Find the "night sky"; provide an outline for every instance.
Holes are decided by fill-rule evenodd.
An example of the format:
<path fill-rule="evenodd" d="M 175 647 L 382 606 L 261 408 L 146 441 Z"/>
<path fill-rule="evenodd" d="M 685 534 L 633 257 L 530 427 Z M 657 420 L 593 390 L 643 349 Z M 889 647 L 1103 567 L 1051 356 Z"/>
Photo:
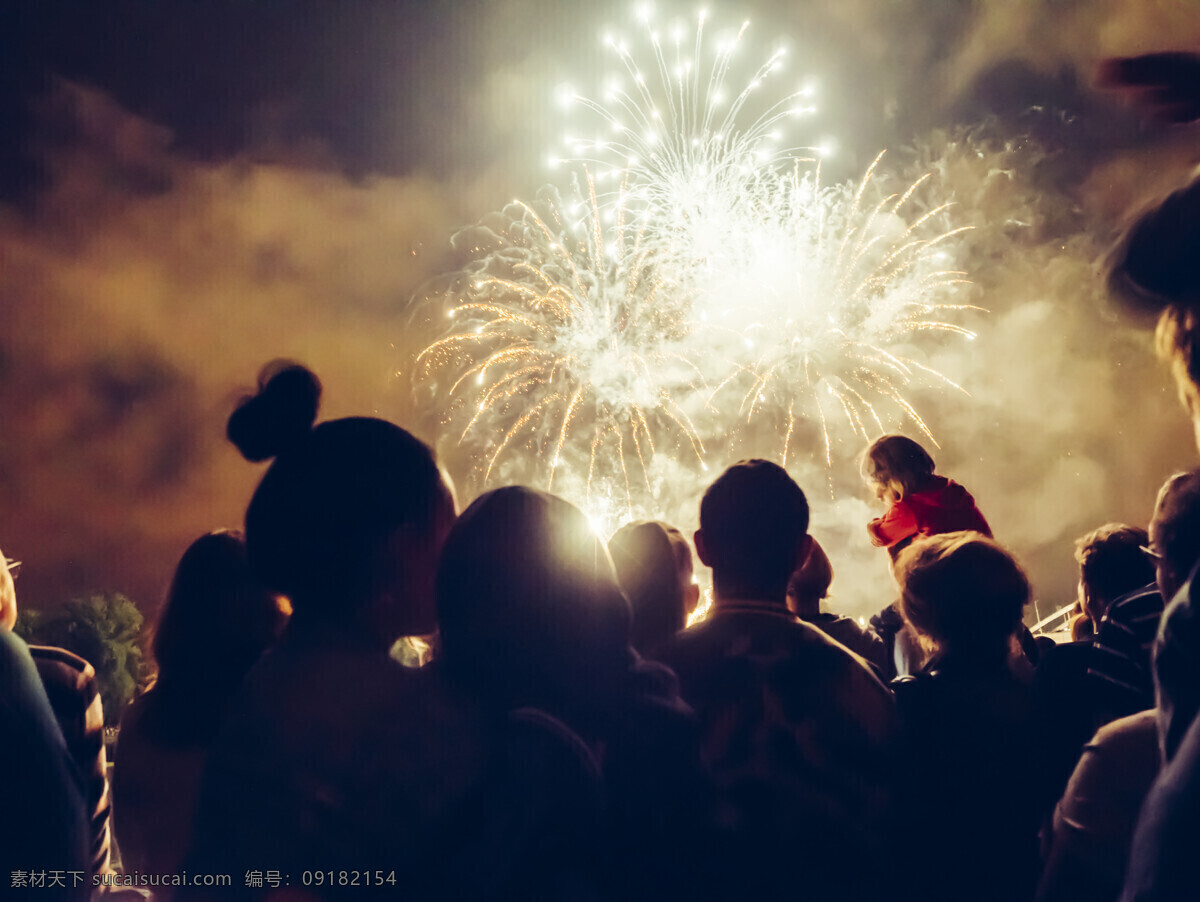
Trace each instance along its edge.
<path fill-rule="evenodd" d="M 324 416 L 378 412 L 438 442 L 438 412 L 409 385 L 412 354 L 433 336 L 411 299 L 462 262 L 449 245 L 454 232 L 546 182 L 545 152 L 562 125 L 551 99 L 557 82 L 601 71 L 600 28 L 629 21 L 630 6 L 512 2 L 240 2 L 11 0 L 0 6 L 0 375 L 0 548 L 26 562 L 20 587 L 25 604 L 51 606 L 81 592 L 118 589 L 153 610 L 182 549 L 204 530 L 237 525 L 259 472 L 223 441 L 223 419 L 265 360 L 285 355 L 309 362 L 326 384 Z M 1073 593 L 1072 539 L 1108 519 L 1145 524 L 1157 486 L 1175 469 L 1195 465 L 1188 425 L 1143 327 L 1103 297 L 1101 257 L 1131 211 L 1182 181 L 1200 158 L 1200 132 L 1147 122 L 1122 98 L 1095 87 L 1096 65 L 1108 56 L 1200 47 L 1200 3 L 1126 0 L 997 4 L 903 0 L 712 3 L 709 15 L 752 20 L 749 38 L 787 36 L 794 59 L 823 83 L 821 128 L 839 139 L 830 177 L 852 177 L 885 146 L 896 159 L 930 162 L 967 221 L 979 224 L 970 271 L 990 318 L 970 353 L 938 352 L 972 398 L 925 399 L 944 471 L 971 487 L 998 534 L 1028 566 L 1044 612 Z M 834 590 L 857 614 L 885 604 L 882 567 L 858 525 L 871 510 L 844 490 L 815 516 L 838 575 Z M 828 498 L 821 469 L 804 465 L 793 471 L 810 495 Z M 663 514 L 687 529 L 691 501 Z M 461 469 L 463 452 L 439 447 Z"/>

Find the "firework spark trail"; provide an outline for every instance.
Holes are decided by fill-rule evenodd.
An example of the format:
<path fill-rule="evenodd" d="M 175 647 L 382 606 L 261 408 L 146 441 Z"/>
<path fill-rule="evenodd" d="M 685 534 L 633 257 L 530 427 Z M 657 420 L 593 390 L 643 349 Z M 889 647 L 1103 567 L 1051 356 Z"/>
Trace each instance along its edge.
<path fill-rule="evenodd" d="M 928 172 L 896 193 L 874 197 L 881 152 L 854 186 L 820 186 L 820 151 L 782 147 L 784 120 L 814 113 L 812 81 L 775 102 L 757 97 L 768 78 L 778 80 L 785 49 L 772 51 L 731 98 L 727 86 L 737 83 L 733 61 L 750 24 L 712 42 L 705 13 L 699 13 L 692 41 L 680 23 L 670 28 L 668 39 L 644 8 L 645 38 L 636 45 L 610 35 L 604 41 L 619 61 L 629 84 L 610 76 L 601 102 L 569 90 L 560 99 L 584 106 L 610 134 L 593 140 L 570 134 L 566 139 L 568 158 L 604 167 L 611 178 L 620 173 L 644 212 L 647 241 L 666 280 L 683 289 L 697 320 L 733 337 L 717 353 L 724 367 L 705 381 L 720 386 L 750 381 L 737 408 L 746 422 L 769 409 L 778 420 L 790 409 L 782 429 L 784 447 L 790 446 L 799 387 L 815 401 L 817 388 L 824 385 L 856 435 L 867 438 L 869 423 L 885 430 L 877 403 L 885 400 L 932 440 L 932 433 L 902 391 L 916 380 L 913 366 L 886 349 L 924 330 L 940 330 L 974 338 L 972 331 L 933 314 L 967 307 L 944 302 L 948 286 L 966 281 L 964 272 L 936 265 L 936 246 L 949 243 L 962 230 L 938 229 L 950 204 L 934 204 L 907 223 L 900 218 L 930 181 Z M 832 454 L 824 409 L 817 407 L 829 460 Z M 920 373 L 959 387 L 928 367 Z M 812 419 L 812 403 L 798 406 L 802 416 Z M 649 56 L 643 64 L 635 54 L 635 45 Z"/>
<path fill-rule="evenodd" d="M 612 205 L 601 204 L 593 181 L 585 169 L 568 199 L 546 188 L 535 205 L 515 202 L 481 231 L 490 250 L 467 271 L 449 312 L 455 330 L 427 347 L 417 358 L 425 376 L 454 375 L 449 394 L 460 401 L 466 423 L 459 440 L 478 439 L 487 449 L 483 475 L 485 483 L 507 450 L 530 449 L 544 464 L 544 485 L 553 489 L 560 465 L 588 471 L 586 494 L 590 497 L 594 478 L 602 475 L 620 488 L 625 508 L 632 511 L 634 486 L 628 473 L 627 452 L 649 489 L 649 466 L 657 448 L 672 441 L 702 460 L 705 444 L 675 392 L 702 377 L 702 370 L 689 358 L 683 307 L 670 287 L 657 275 L 644 242 L 644 218 L 632 216 L 620 198 Z"/>
<path fill-rule="evenodd" d="M 934 441 L 933 433 L 905 394 L 905 389 L 927 377 L 963 392 L 961 385 L 899 350 L 921 332 L 932 331 L 974 338 L 975 332 L 946 318 L 957 312 L 979 308 L 954 301 L 954 288 L 969 281 L 963 271 L 946 265 L 953 259 L 953 239 L 966 230 L 944 226 L 949 204 L 937 204 L 907 220 L 906 208 L 921 198 L 929 176 L 923 176 L 900 192 L 886 193 L 876 183 L 882 152 L 855 185 L 821 187 L 819 163 L 806 168 L 799 162 L 777 181 L 773 194 L 756 204 L 759 226 L 725 262 L 724 272 L 695 300 L 699 316 L 709 324 L 706 331 L 729 358 L 742 358 L 709 397 L 710 407 L 721 408 L 720 395 L 743 382 L 737 409 L 744 424 L 767 412 L 777 423 L 786 462 L 797 418 L 819 419 L 828 463 L 832 454 L 828 415 L 821 394 L 834 401 L 853 434 L 865 440 L 875 431 L 886 431 L 881 401 Z"/>
<path fill-rule="evenodd" d="M 569 94 L 613 133 L 611 140 L 568 138 L 571 190 L 545 189 L 533 205 L 517 201 L 462 235 L 475 238 L 475 260 L 458 276 L 450 314 L 452 330 L 418 355 L 419 369 L 447 393 L 460 442 L 473 446 L 485 485 L 506 460 L 504 472 L 566 494 L 608 531 L 624 519 L 661 510 L 662 473 L 705 470 L 705 441 L 726 444 L 732 435 L 757 456 L 778 456 L 786 465 L 802 442 L 796 426 L 807 421 L 819 429 L 827 475 L 834 464 L 834 436 L 842 420 L 857 441 L 906 421 L 933 440 L 933 433 L 905 392 L 927 382 L 964 389 L 918 359 L 923 332 L 975 337 L 952 316 L 976 308 L 958 298 L 967 274 L 954 264 L 960 233 L 950 222 L 950 204 L 932 201 L 929 173 L 890 192 L 880 153 L 857 182 L 823 186 L 820 154 L 781 149 L 783 119 L 813 112 L 807 87 L 776 102 L 755 95 L 782 64 L 782 50 L 773 52 L 729 102 L 734 52 L 747 26 L 710 48 L 703 14 L 689 45 L 679 29 L 668 44 L 648 26 L 650 64 L 642 65 L 625 41 L 609 41 L 633 87 L 609 84 L 605 104 Z"/>
<path fill-rule="evenodd" d="M 729 89 L 737 73 L 734 61 L 749 23 L 713 41 L 706 37 L 706 13 L 699 13 L 693 41 L 687 41 L 682 23 L 672 26 L 666 42 L 647 11 L 644 40 L 633 45 L 620 38 L 606 37 L 605 44 L 616 56 L 625 76 L 609 75 L 599 101 L 564 88 L 560 100 L 583 107 L 607 135 L 586 139 L 577 130 L 565 137 L 565 159 L 594 167 L 602 178 L 616 179 L 623 174 L 630 187 L 630 200 L 647 213 L 647 238 L 656 245 L 660 262 L 675 258 L 676 279 L 703 279 L 705 271 L 720 266 L 723 249 L 751 210 L 754 201 L 767 195 L 777 170 L 786 167 L 799 148 L 785 146 L 787 121 L 816 113 L 812 81 L 772 102 L 764 88 L 781 77 L 787 50 L 778 47 L 735 89 Z M 641 64 L 633 48 L 647 46 L 650 60 Z"/>

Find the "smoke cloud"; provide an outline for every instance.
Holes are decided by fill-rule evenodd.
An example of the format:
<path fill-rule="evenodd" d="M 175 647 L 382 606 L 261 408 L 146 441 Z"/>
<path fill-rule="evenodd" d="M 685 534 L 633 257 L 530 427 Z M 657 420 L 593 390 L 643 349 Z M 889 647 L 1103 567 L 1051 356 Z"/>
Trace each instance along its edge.
<path fill-rule="evenodd" d="M 22 592 L 27 604 L 50 604 L 87 589 L 122 590 L 149 608 L 162 595 L 175 560 L 194 537 L 213 528 L 237 526 L 258 474 L 224 440 L 224 422 L 240 392 L 251 386 L 260 364 L 273 357 L 292 357 L 309 363 L 326 383 L 324 417 L 366 412 L 406 420 L 411 401 L 396 378 L 412 341 L 398 315 L 416 285 L 451 266 L 446 235 L 468 215 L 453 192 L 428 179 L 371 178 L 354 184 L 335 172 L 237 160 L 218 165 L 188 163 L 169 152 L 164 130 L 138 119 L 95 91 L 63 83 L 49 111 L 54 126 L 68 137 L 49 152 L 50 187 L 28 217 L 10 213 L 0 223 L 0 295 L 7 320 L 0 338 L 0 402 L 5 430 L 0 456 L 5 492 L 0 521 L 5 550 L 27 562 Z"/>
<path fill-rule="evenodd" d="M 514 1 L 479 9 L 459 52 L 475 55 L 410 72 L 410 120 L 386 117 L 379 140 L 403 142 L 404 171 L 388 169 L 386 149 L 373 154 L 372 175 L 349 179 L 338 170 L 339 147 L 246 150 L 217 161 L 197 162 L 164 127 L 131 113 L 98 88 L 62 82 L 48 95 L 36 129 L 47 184 L 25 207 L 0 216 L 0 406 L 4 427 L 0 442 L 0 547 L 27 562 L 21 586 L 26 605 L 51 605 L 92 588 L 124 591 L 148 610 L 160 598 L 183 547 L 205 530 L 237 525 L 259 473 L 223 440 L 224 418 L 263 361 L 284 355 L 306 361 L 326 383 L 324 416 L 374 412 L 408 426 L 443 448 L 469 500 L 473 462 L 442 433 L 436 401 L 415 402 L 410 382 L 414 356 L 439 328 L 409 304 L 464 262 L 448 241 L 458 229 L 556 177 L 542 164 L 563 126 L 551 104 L 553 86 L 579 69 L 598 72 L 600 26 L 626 17 L 623 6 L 595 19 Z M 726 12 L 730 20 L 751 17 L 754 35 L 788 35 L 797 66 L 822 77 L 824 130 L 840 139 L 830 177 L 855 176 L 884 145 L 894 165 L 934 171 L 939 193 L 955 200 L 954 221 L 976 226 L 966 239 L 972 302 L 984 307 L 976 342 L 934 341 L 924 352 L 970 395 L 930 388 L 917 399 L 939 443 L 938 469 L 970 488 L 998 534 L 1028 567 L 1043 614 L 1074 595 L 1073 538 L 1108 520 L 1146 523 L 1157 487 L 1173 470 L 1194 466 L 1194 442 L 1165 370 L 1153 360 L 1148 332 L 1104 298 L 1099 261 L 1129 213 L 1181 181 L 1199 156 L 1196 130 L 1157 127 L 1091 84 L 1096 63 L 1107 56 L 1200 47 L 1200 26 L 1190 5 L 1114 0 L 998 4 L 848 1 L 823 6 L 771 3 Z M 813 529 L 834 562 L 834 604 L 857 616 L 872 613 L 892 598 L 884 556 L 867 544 L 863 523 L 877 511 L 857 478 L 856 443 L 843 439 L 826 469 L 821 448 L 797 456 L 790 468 L 814 503 Z M 657 515 L 691 529 L 704 479 L 664 461 L 655 472 L 665 505 Z M 728 460 L 709 459 L 709 479 L 734 457 L 776 452 L 731 444 Z"/>

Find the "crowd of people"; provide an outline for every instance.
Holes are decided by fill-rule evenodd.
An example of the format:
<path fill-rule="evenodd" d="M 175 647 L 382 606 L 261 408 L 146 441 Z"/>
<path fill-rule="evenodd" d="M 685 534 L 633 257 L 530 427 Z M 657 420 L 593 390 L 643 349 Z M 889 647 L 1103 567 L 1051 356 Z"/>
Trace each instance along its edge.
<path fill-rule="evenodd" d="M 6 749 L 5 818 L 33 825 L 3 849 L 16 887 L 55 872 L 88 879 L 55 887 L 63 897 L 83 897 L 108 875 L 110 826 L 127 875 L 230 874 L 231 886 L 150 886 L 158 899 L 302 892 L 322 899 L 370 889 L 410 898 L 749 898 L 997 900 L 1140 899 L 1164 855 L 1180 854 L 1192 773 L 1200 679 L 1189 575 L 1200 560 L 1200 471 L 1171 476 L 1158 496 L 1148 528 L 1107 523 L 1077 540 L 1080 612 L 1071 643 L 1034 640 L 1022 623 L 1031 587 L 966 488 L 939 474 L 927 450 L 904 435 L 884 435 L 863 452 L 863 476 L 885 510 L 864 529 L 893 567 L 896 599 L 866 627 L 826 609 L 834 568 L 811 532 L 806 494 L 779 464 L 753 459 L 732 464 L 704 492 L 692 541 L 664 522 L 631 522 L 604 543 L 581 511 L 560 497 L 516 485 L 489 491 L 462 511 L 430 448 L 396 425 L 373 417 L 316 422 L 322 386 L 304 366 L 273 363 L 229 420 L 228 435 L 249 461 L 272 461 L 247 508 L 244 531 L 202 535 L 181 558 L 153 636 L 157 681 L 124 712 L 109 791 L 92 666 L 62 650 L 25 647 L 15 636 L 14 561 L 0 568 Z M 398 661 L 397 640 L 425 636 L 433 651 L 424 667 Z M 688 627 L 699 600 L 696 561 L 712 571 L 712 609 Z"/>
<path fill-rule="evenodd" d="M 429 447 L 392 422 L 359 416 L 318 423 L 321 382 L 303 365 L 273 364 L 228 420 L 228 436 L 249 462 L 271 461 L 248 506 L 243 531 L 203 535 L 182 556 L 153 637 L 157 681 L 125 711 L 109 785 L 93 666 L 63 649 L 31 648 L 14 635 L 16 560 L 0 565 L 0 852 L 6 888 L 73 900 L 121 888 L 109 854 L 114 835 L 124 870 L 160 899 L 253 896 L 333 898 L 370 892 L 415 899 L 538 899 L 1085 900 L 1200 899 L 1200 876 L 1188 853 L 1200 831 L 1200 628 L 1194 595 L 1200 552 L 1200 470 L 1174 475 L 1162 486 L 1147 525 L 1102 523 L 1075 543 L 1080 598 L 1071 641 L 1055 644 L 1023 626 L 1031 585 L 966 488 L 942 475 L 919 442 L 887 434 L 863 452 L 862 473 L 884 511 L 864 528 L 895 576 L 895 599 L 865 626 L 826 608 L 834 568 L 810 528 L 807 496 L 783 468 L 764 459 L 735 462 L 706 488 L 693 537 L 659 521 L 627 524 L 605 544 L 580 510 L 557 496 L 517 485 L 486 492 L 460 512 L 453 488 Z M 1200 439 L 1200 283 L 1162 264 L 1164 228 L 1185 229 L 1179 204 L 1200 222 L 1199 181 L 1130 232 L 1118 270 L 1126 288 L 1168 300 L 1158 335 Z M 712 610 L 688 627 L 699 600 L 696 563 L 712 571 Z M 398 660 L 401 637 L 425 637 L 429 661 Z M 216 887 L 182 875 L 231 876 Z"/>

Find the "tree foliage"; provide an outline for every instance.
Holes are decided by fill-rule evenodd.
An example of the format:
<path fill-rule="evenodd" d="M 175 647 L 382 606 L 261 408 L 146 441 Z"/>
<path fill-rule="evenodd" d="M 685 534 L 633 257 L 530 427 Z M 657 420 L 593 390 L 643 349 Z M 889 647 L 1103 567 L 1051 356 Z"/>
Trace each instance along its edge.
<path fill-rule="evenodd" d="M 37 637 L 40 633 L 43 620 L 43 611 L 18 606 L 16 622 L 13 628 L 13 632 L 28 644 L 39 644 Z"/>
<path fill-rule="evenodd" d="M 107 725 L 117 725 L 125 708 L 147 676 L 147 666 L 142 646 L 143 615 L 131 600 L 120 594 L 97 594 L 69 601 L 59 612 L 32 619 L 30 641 L 36 644 L 59 646 L 77 654 L 92 664 L 95 670 Z"/>

